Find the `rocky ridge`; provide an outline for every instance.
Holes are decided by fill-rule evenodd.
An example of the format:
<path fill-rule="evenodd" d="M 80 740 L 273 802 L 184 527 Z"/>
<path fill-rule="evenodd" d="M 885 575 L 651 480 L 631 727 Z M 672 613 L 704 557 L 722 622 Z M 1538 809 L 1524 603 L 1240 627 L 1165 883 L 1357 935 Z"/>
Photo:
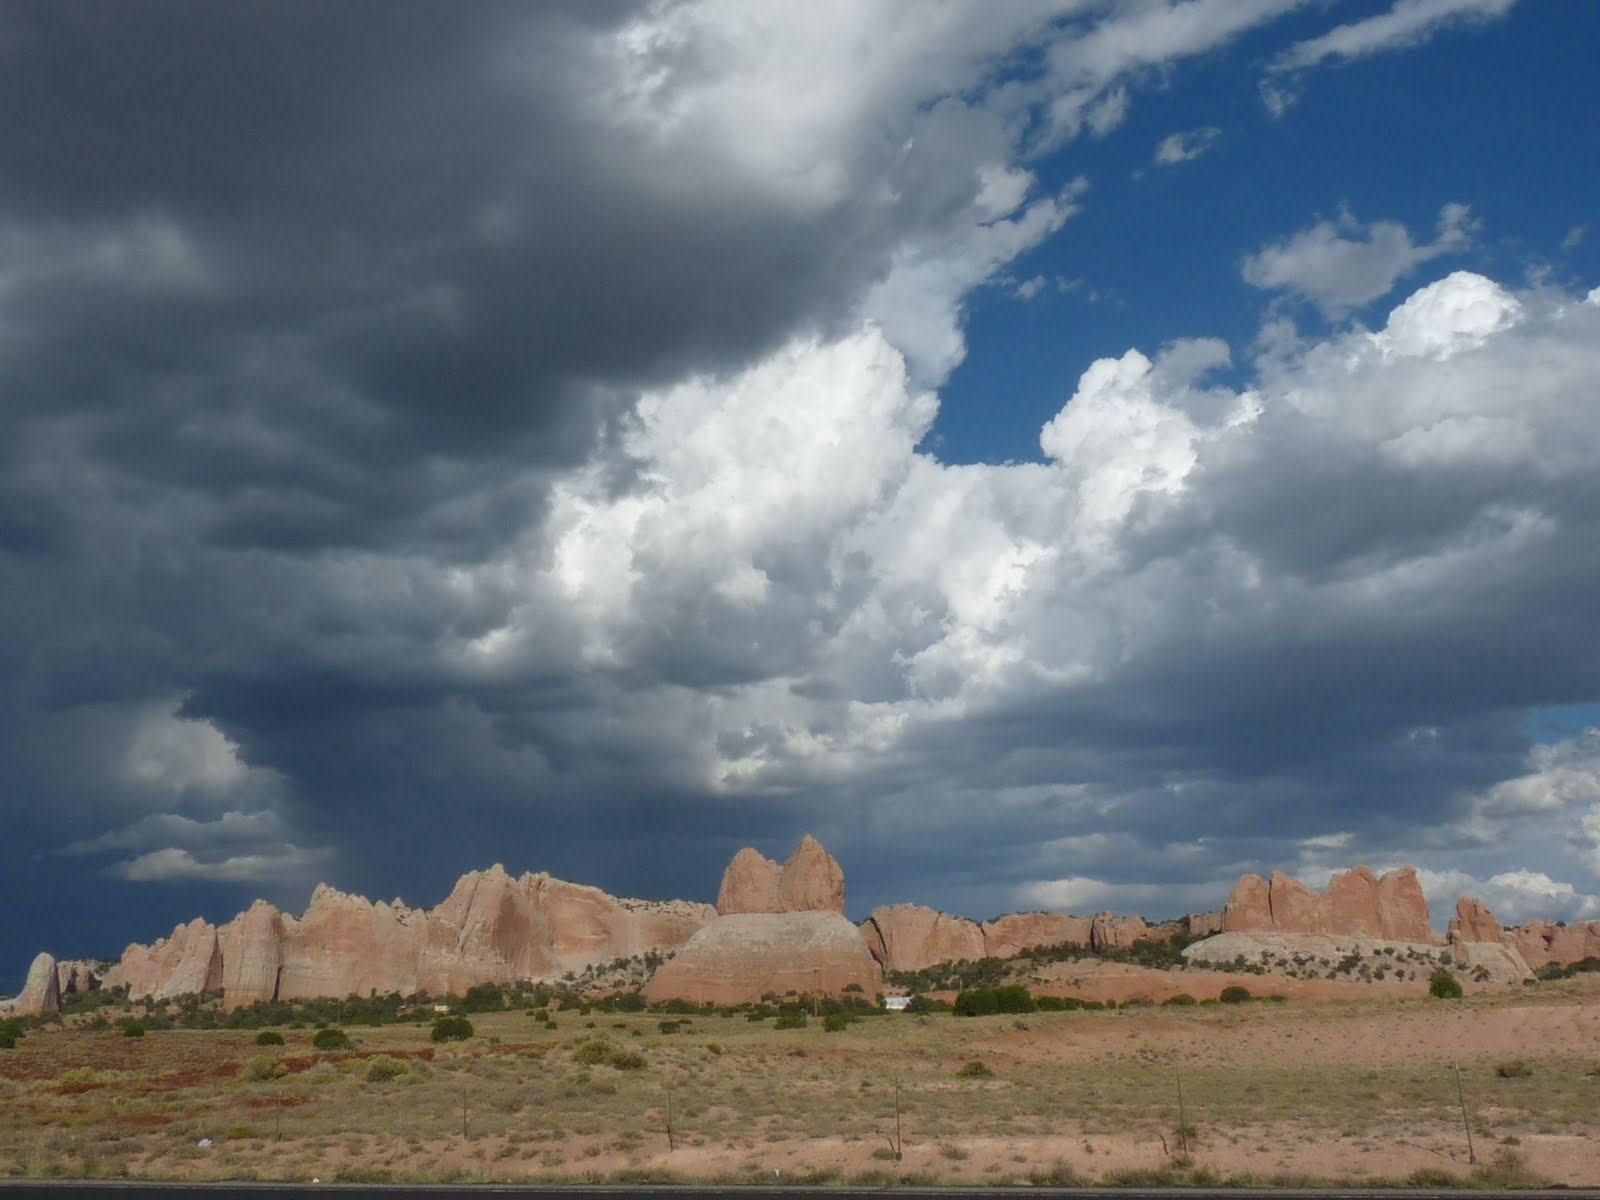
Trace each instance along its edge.
<path fill-rule="evenodd" d="M 477 983 L 548 979 L 616 959 L 676 948 L 716 914 L 709 905 L 680 901 L 625 901 L 597 889 L 531 873 L 514 879 L 499 864 L 461 877 L 447 898 L 433 909 L 412 909 L 401 901 L 375 902 L 320 884 L 302 916 L 284 913 L 262 899 L 221 927 L 197 918 L 149 946 L 132 944 L 101 981 L 107 987 L 128 986 L 131 997 L 157 999 L 221 988 L 228 1009 L 259 1001 L 398 992 L 459 993 Z"/>
<path fill-rule="evenodd" d="M 1222 911 L 1221 933 L 1247 933 L 1262 932 L 1358 936 L 1429 945 L 1443 944 L 1430 925 L 1429 910 L 1414 868 L 1404 866 L 1379 877 L 1364 865 L 1333 875 L 1322 894 L 1282 871 L 1273 871 L 1266 881 L 1257 875 L 1244 875 L 1235 885 Z"/>
<path fill-rule="evenodd" d="M 887 971 L 918 971 L 941 963 L 988 958 L 1008 958 L 1037 947 L 1070 943 L 1096 950 L 1126 949 L 1139 940 L 1171 940 L 1174 936 L 1201 937 L 1220 931 L 1220 913 L 1192 914 L 1178 920 L 1149 925 L 1138 915 L 1122 916 L 1107 912 L 1088 917 L 1041 911 L 1009 914 L 989 921 L 978 922 L 915 904 L 900 904 L 876 908 L 860 926 L 871 951 Z"/>

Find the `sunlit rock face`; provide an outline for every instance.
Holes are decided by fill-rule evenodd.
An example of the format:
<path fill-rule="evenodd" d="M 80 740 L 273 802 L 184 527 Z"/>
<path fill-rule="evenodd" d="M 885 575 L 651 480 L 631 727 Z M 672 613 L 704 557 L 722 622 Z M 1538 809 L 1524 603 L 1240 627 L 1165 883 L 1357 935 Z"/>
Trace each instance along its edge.
<path fill-rule="evenodd" d="M 1413 867 L 1404 866 L 1379 877 L 1363 865 L 1333 876 L 1322 894 L 1283 872 L 1275 870 L 1265 882 L 1257 875 L 1245 875 L 1235 885 L 1222 912 L 1221 932 L 1269 932 L 1371 937 L 1422 944 L 1441 944 L 1441 938 L 1431 929 L 1429 909 Z"/>
<path fill-rule="evenodd" d="M 228 1009 L 260 1001 L 397 993 L 459 994 L 477 983 L 549 979 L 611 961 L 675 948 L 716 915 L 710 905 L 681 901 L 643 901 L 615 897 L 598 889 L 530 873 L 514 879 L 499 865 L 462 875 L 448 897 L 433 909 L 412 909 L 400 901 L 378 903 L 320 884 L 304 914 L 295 918 L 260 900 L 219 929 L 197 919 L 150 946 L 132 945 L 104 980 L 108 986 L 127 984 L 132 997 L 164 998 L 221 987 Z"/>

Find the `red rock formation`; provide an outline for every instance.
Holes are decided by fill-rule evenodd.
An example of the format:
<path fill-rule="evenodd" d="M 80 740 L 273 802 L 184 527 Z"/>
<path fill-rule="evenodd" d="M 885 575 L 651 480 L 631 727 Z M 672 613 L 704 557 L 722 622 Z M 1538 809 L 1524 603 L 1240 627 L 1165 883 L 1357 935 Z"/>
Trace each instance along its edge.
<path fill-rule="evenodd" d="M 1379 881 L 1372 871 L 1363 865 L 1341 874 L 1337 873 L 1331 877 L 1325 891 L 1316 904 L 1322 928 L 1315 932 L 1334 931 L 1343 934 L 1379 937 L 1383 935 L 1382 922 L 1379 910 Z M 1315 899 L 1316 893 L 1310 889 L 1304 889 Z"/>
<path fill-rule="evenodd" d="M 222 986 L 228 1009 L 264 1000 L 414 992 L 459 993 L 478 983 L 546 979 L 614 960 L 679 946 L 715 915 L 709 905 L 677 901 L 653 902 L 619 899 L 600 890 L 530 873 L 513 880 L 499 864 L 461 877 L 448 897 L 433 910 L 414 910 L 399 901 L 375 903 L 321 884 L 301 918 L 282 913 L 262 900 L 218 930 L 198 919 L 150 947 L 130 946 L 106 983 L 128 983 L 131 996 L 163 998 Z"/>
<path fill-rule="evenodd" d="M 56 960 L 50 954 L 42 952 L 36 956 L 31 964 L 22 990 L 14 999 L 0 1003 L 0 1013 L 18 1016 L 31 1016 L 60 1011 L 60 994 Z"/>
<path fill-rule="evenodd" d="M 780 865 L 752 848 L 746 847 L 737 852 L 725 870 L 716 905 L 719 916 L 746 913 L 778 912 L 780 907 L 779 892 Z"/>
<path fill-rule="evenodd" d="M 1505 931 L 1502 940 L 1516 948 L 1532 968 L 1536 968 L 1551 963 L 1565 964 L 1600 956 L 1600 921 L 1584 921 L 1568 924 L 1539 919 L 1531 919 Z"/>
<path fill-rule="evenodd" d="M 1033 912 L 1006 915 L 982 924 L 984 956 L 1003 959 L 1042 946 L 1070 943 L 1087 947 L 1092 941 L 1093 919 L 1057 913 Z"/>
<path fill-rule="evenodd" d="M 861 928 L 872 956 L 888 970 L 920 970 L 939 963 L 982 958 L 986 953 L 986 932 L 972 921 L 914 904 L 899 904 L 875 909 Z"/>
<path fill-rule="evenodd" d="M 699 930 L 645 985 L 645 995 L 651 1002 L 678 997 L 698 1003 L 734 1004 L 759 1001 L 764 995 L 840 995 L 853 985 L 869 1000 L 882 992 L 882 971 L 860 930 L 843 917 L 833 912 L 812 911 L 780 914 L 734 914 L 720 917 Z"/>
<path fill-rule="evenodd" d="M 1448 941 L 1453 944 L 1465 942 L 1501 942 L 1504 928 L 1486 904 L 1475 898 L 1461 897 L 1458 901 L 1455 916 L 1450 919 L 1447 936 Z"/>
<path fill-rule="evenodd" d="M 1194 914 L 1189 914 L 1183 919 L 1181 932 L 1190 939 L 1202 938 L 1223 932 L 1223 914 L 1219 911 Z"/>
<path fill-rule="evenodd" d="M 1222 909 L 1221 932 L 1266 932 L 1274 929 L 1269 885 L 1259 875 L 1249 874 L 1239 878 Z"/>
<path fill-rule="evenodd" d="M 213 990 L 222 986 L 222 960 L 217 928 L 200 918 L 176 927 L 170 935 L 147 947 L 137 944 L 128 946 L 118 963 L 105 974 L 104 983 L 111 987 L 127 985 L 131 997 L 164 999 L 185 994 Z"/>
<path fill-rule="evenodd" d="M 1138 915 L 1123 916 L 1103 911 L 1093 918 L 1091 928 L 1091 946 L 1098 950 L 1126 949 L 1136 941 L 1147 936 L 1150 931 L 1145 921 Z"/>
<path fill-rule="evenodd" d="M 1235 886 L 1222 913 L 1221 932 L 1270 932 L 1370 937 L 1438 945 L 1441 940 L 1430 927 L 1428 907 L 1412 867 L 1403 867 L 1378 878 L 1365 866 L 1331 877 L 1327 891 L 1322 895 L 1281 871 L 1274 871 L 1267 882 L 1254 875 L 1243 876 Z"/>
<path fill-rule="evenodd" d="M 783 867 L 778 882 L 780 912 L 805 912 L 818 911 L 842 914 L 844 910 L 844 876 L 839 864 L 811 835 L 806 834 Z"/>
<path fill-rule="evenodd" d="M 1385 937 L 1421 943 L 1434 943 L 1439 939 L 1431 926 L 1429 908 L 1414 867 L 1403 866 L 1380 877 L 1378 900 L 1381 932 Z"/>
<path fill-rule="evenodd" d="M 1269 877 L 1269 899 L 1274 928 L 1283 931 L 1318 933 L 1326 931 L 1326 924 L 1320 910 L 1320 897 L 1317 892 L 1285 872 L 1274 870 Z"/>

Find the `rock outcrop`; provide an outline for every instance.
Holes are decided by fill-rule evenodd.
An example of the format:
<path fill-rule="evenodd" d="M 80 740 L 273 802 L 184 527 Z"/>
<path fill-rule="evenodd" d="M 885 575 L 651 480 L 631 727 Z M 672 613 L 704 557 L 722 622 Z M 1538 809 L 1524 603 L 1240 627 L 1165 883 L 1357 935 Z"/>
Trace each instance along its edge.
<path fill-rule="evenodd" d="M 725 870 L 716 905 L 717 913 L 722 916 L 751 913 L 772 913 L 780 911 L 779 884 L 782 867 L 753 848 L 745 847 L 737 852 Z"/>
<path fill-rule="evenodd" d="M 886 970 L 916 971 L 947 962 L 985 958 L 1006 959 L 1042 946 L 1072 944 L 1097 950 L 1125 949 L 1140 940 L 1156 938 L 1166 940 L 1189 930 L 1191 918 L 1150 926 L 1141 917 L 1102 913 L 1089 917 L 1047 912 L 1013 913 L 982 923 L 915 904 L 899 904 L 875 909 L 861 927 L 870 949 Z"/>
<path fill-rule="evenodd" d="M 763 996 L 838 995 L 853 987 L 870 1000 L 882 993 L 882 972 L 859 929 L 844 917 L 833 912 L 815 911 L 771 914 L 735 914 L 719 917 L 697 932 L 645 985 L 645 996 L 652 1001 L 678 998 L 700 1003 L 734 1004 L 759 1001 Z"/>
<path fill-rule="evenodd" d="M 1255 875 L 1246 875 L 1236 883 L 1221 914 L 1221 932 L 1317 934 L 1347 937 L 1355 936 L 1429 945 L 1441 945 L 1441 940 L 1431 927 L 1428 907 L 1413 867 L 1396 868 L 1380 878 L 1363 865 L 1333 876 L 1322 894 L 1283 872 L 1274 870 L 1266 881 Z"/>
<path fill-rule="evenodd" d="M 0 1013 L 10 1016 L 31 1016 L 60 1011 L 61 1006 L 57 962 L 51 954 L 40 952 L 31 964 L 22 990 L 14 999 L 0 1003 Z"/>
<path fill-rule="evenodd" d="M 1455 915 L 1450 919 L 1446 938 L 1452 945 L 1466 943 L 1500 942 L 1504 931 L 1501 924 L 1486 904 L 1475 898 L 1461 897 L 1458 901 Z"/>
<path fill-rule="evenodd" d="M 987 955 L 985 931 L 976 922 L 915 904 L 899 904 L 875 908 L 860 928 L 873 957 L 887 970 L 920 970 L 938 963 L 980 959 Z"/>
<path fill-rule="evenodd" d="M 814 838 L 807 834 L 782 867 L 751 849 L 741 849 L 727 867 L 719 893 L 718 916 L 689 937 L 673 959 L 661 967 L 646 984 L 645 993 L 651 1001 L 672 998 L 729 1004 L 758 1001 L 765 995 L 816 994 L 838 995 L 852 986 L 871 998 L 882 991 L 882 966 L 869 945 L 868 936 L 842 916 L 844 881 L 839 865 Z"/>
<path fill-rule="evenodd" d="M 127 985 L 131 996 L 165 998 L 221 988 L 223 981 L 222 960 L 217 928 L 199 917 L 149 946 L 130 945 L 116 966 L 106 973 L 105 982 L 112 987 Z"/>
<path fill-rule="evenodd" d="M 1512 951 L 1533 969 L 1552 963 L 1565 964 L 1600 957 L 1600 921 L 1558 922 L 1535 918 L 1513 927 L 1504 927 L 1485 903 L 1478 899 L 1463 897 L 1458 902 L 1456 914 L 1450 921 L 1448 938 L 1460 961 L 1465 962 L 1472 954 L 1483 954 L 1483 947 L 1493 945 Z"/>
<path fill-rule="evenodd" d="M 981 925 L 985 956 L 1004 959 L 1037 947 L 1069 943 L 1087 946 L 1093 941 L 1093 918 L 1046 912 L 1009 913 Z"/>
<path fill-rule="evenodd" d="M 595 965 L 679 946 L 716 915 L 709 905 L 680 901 L 649 902 L 618 898 L 596 889 L 533 873 L 514 879 L 499 865 L 463 876 L 445 900 L 432 910 L 412 909 L 400 901 L 375 903 L 321 884 L 301 917 L 286 914 L 262 899 L 219 928 L 197 919 L 151 946 L 131 945 L 103 981 L 109 986 L 127 984 L 132 997 L 163 998 L 221 987 L 229 1010 L 252 1002 L 374 993 L 460 993 L 478 983 L 550 979 Z"/>
<path fill-rule="evenodd" d="M 807 833 L 783 866 L 748 847 L 738 851 L 725 871 L 716 906 L 719 915 L 828 911 L 843 914 L 843 870 L 814 837 Z"/>
<path fill-rule="evenodd" d="M 1535 918 L 1506 930 L 1505 939 L 1535 968 L 1551 963 L 1568 964 L 1591 958 L 1600 958 L 1600 921 L 1594 920 L 1566 923 Z"/>
<path fill-rule="evenodd" d="M 98 960 L 90 959 L 57 960 L 58 991 L 62 997 L 98 990 L 102 985 L 102 978 L 106 969 L 105 964 Z"/>

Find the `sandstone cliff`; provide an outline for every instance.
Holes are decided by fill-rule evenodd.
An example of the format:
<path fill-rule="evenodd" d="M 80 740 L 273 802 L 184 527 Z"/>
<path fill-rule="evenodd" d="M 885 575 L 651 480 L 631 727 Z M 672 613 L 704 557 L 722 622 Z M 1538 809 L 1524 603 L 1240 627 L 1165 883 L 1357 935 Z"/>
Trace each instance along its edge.
<path fill-rule="evenodd" d="M 1436 946 L 1443 940 L 1431 929 L 1428 907 L 1413 867 L 1406 866 L 1378 877 L 1364 865 L 1333 876 L 1322 894 L 1283 872 L 1274 870 L 1267 881 L 1253 874 L 1242 877 L 1235 885 L 1222 912 L 1221 931 L 1225 933 L 1283 933 L 1365 937 Z"/>
<path fill-rule="evenodd" d="M 1102 913 L 1089 917 L 1046 912 L 1013 913 L 982 923 L 911 903 L 875 908 L 861 927 L 870 950 L 886 970 L 918 971 L 941 963 L 990 957 L 1006 959 L 1037 947 L 1070 943 L 1097 950 L 1124 949 L 1143 939 L 1172 940 L 1176 936 L 1197 937 L 1217 932 L 1220 925 L 1219 913 L 1197 914 L 1151 926 L 1140 917 Z"/>
<path fill-rule="evenodd" d="M 1462 897 L 1449 924 L 1449 942 L 1461 959 L 1487 945 L 1501 946 L 1513 951 L 1533 969 L 1550 963 L 1565 964 L 1600 956 L 1600 921 L 1582 921 L 1566 924 L 1535 918 L 1513 927 L 1504 927 L 1482 900 Z"/>
<path fill-rule="evenodd" d="M 197 919 L 150 946 L 131 945 L 102 981 L 109 987 L 128 984 L 131 996 L 161 998 L 221 987 L 228 1009 L 258 1001 L 397 992 L 459 993 L 477 983 L 548 979 L 610 961 L 678 947 L 715 915 L 709 905 L 678 901 L 649 902 L 616 898 L 600 890 L 532 873 L 513 879 L 498 865 L 462 876 L 445 900 L 432 910 L 412 909 L 400 901 L 375 903 L 321 884 L 303 915 L 294 917 L 261 900 L 219 928 Z"/>

